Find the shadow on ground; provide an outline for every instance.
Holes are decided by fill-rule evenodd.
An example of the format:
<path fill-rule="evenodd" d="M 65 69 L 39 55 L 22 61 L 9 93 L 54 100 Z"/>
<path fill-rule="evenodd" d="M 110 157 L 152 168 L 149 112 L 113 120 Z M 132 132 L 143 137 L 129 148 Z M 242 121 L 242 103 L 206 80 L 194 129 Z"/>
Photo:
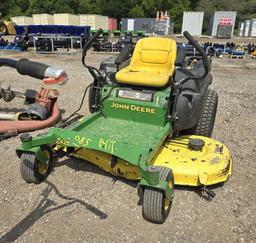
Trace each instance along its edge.
<path fill-rule="evenodd" d="M 89 172 L 101 175 L 102 176 L 106 176 L 112 179 L 114 184 L 117 181 L 121 181 L 126 184 L 132 187 L 136 188 L 138 184 L 138 181 L 130 181 L 120 176 L 115 176 L 107 172 L 93 164 L 87 161 L 82 160 L 74 157 L 70 157 L 72 158 L 67 158 L 61 162 L 57 163 L 55 167 L 63 166 L 67 166 L 72 169 L 76 171 L 80 171 Z M 189 191 L 193 191 L 201 197 L 208 201 L 211 201 L 214 197 L 210 196 L 205 192 L 205 188 L 204 188 L 201 186 L 187 186 L 175 185 L 175 190 Z M 214 190 L 219 188 L 223 186 L 224 183 L 218 183 L 220 184 L 210 185 L 212 186 L 207 186 L 206 189 L 210 190 L 210 192 L 213 191 L 213 195 L 215 195 Z M 141 204 L 141 200 L 139 200 L 139 205 Z"/>
<path fill-rule="evenodd" d="M 113 180 L 113 184 L 118 181 L 120 181 L 132 187 L 136 188 L 138 183 L 138 181 L 131 181 L 124 178 L 120 176 L 115 176 L 107 172 L 95 165 L 87 161 L 73 157 L 69 157 L 71 158 L 67 158 L 60 162 L 55 165 L 55 167 L 66 166 L 76 171 L 80 171 L 89 172 L 101 175 L 107 177 L 111 178 Z"/>
<path fill-rule="evenodd" d="M 32 226 L 43 216 L 52 212 L 71 205 L 77 203 L 83 206 L 88 210 L 93 213 L 101 219 L 107 218 L 107 214 L 106 214 L 97 208 L 79 199 L 74 198 L 63 195 L 57 188 L 54 184 L 48 181 L 44 181 L 48 186 L 43 190 L 41 194 L 42 198 L 38 203 L 34 210 L 0 238 L 0 242 L 12 242 L 16 240 L 21 236 Z M 48 197 L 52 191 L 60 198 L 66 201 L 64 204 L 59 205 Z"/>

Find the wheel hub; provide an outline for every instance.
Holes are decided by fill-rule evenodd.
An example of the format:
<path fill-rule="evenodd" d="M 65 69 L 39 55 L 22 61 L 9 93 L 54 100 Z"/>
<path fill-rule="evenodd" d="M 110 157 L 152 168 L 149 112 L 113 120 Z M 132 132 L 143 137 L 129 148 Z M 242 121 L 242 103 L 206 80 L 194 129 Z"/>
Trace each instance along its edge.
<path fill-rule="evenodd" d="M 38 172 L 42 175 L 46 173 L 49 167 L 49 163 L 50 155 L 49 151 L 45 151 L 43 152 L 44 154 L 48 159 L 47 161 L 43 163 L 39 163 L 38 168 Z"/>

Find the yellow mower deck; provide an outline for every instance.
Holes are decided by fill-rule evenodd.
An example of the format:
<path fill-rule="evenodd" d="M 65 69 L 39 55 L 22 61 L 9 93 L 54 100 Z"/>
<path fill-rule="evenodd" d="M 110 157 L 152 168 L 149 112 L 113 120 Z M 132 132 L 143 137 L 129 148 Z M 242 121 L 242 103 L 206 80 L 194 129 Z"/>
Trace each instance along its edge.
<path fill-rule="evenodd" d="M 226 146 L 216 140 L 206 137 L 191 135 L 193 136 L 185 136 L 177 138 L 174 140 L 167 140 L 150 163 L 150 165 L 161 166 L 165 166 L 173 170 L 174 178 L 175 185 L 201 186 L 206 185 L 211 185 L 223 182 L 225 182 L 232 173 L 232 158 Z M 111 168 L 111 155 L 106 153 L 101 152 L 94 150 L 83 149 L 76 152 L 74 156 L 90 162 L 96 165 L 106 171 L 114 175 L 123 177 L 129 180 L 138 180 L 140 179 L 138 167 L 132 165 L 120 159 L 118 161 L 114 168 Z M 188 148 L 189 138 L 198 138 L 204 140 L 205 145 L 201 151 L 195 151 Z"/>

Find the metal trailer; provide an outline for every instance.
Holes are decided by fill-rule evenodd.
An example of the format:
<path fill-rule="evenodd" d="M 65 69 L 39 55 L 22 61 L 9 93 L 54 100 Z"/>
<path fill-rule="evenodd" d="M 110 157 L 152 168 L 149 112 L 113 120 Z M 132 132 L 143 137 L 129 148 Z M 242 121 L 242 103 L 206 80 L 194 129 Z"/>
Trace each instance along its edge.
<path fill-rule="evenodd" d="M 218 26 L 220 23 L 222 18 L 230 18 L 231 20 L 231 24 L 229 25 L 232 25 L 231 36 L 232 38 L 234 29 L 236 18 L 237 12 L 235 11 L 215 11 L 214 16 L 211 17 L 209 28 L 209 35 L 214 37 L 217 36 L 217 32 Z"/>
<path fill-rule="evenodd" d="M 192 34 L 190 35 L 197 36 L 201 36 L 203 24 L 204 12 L 196 12 L 188 11 L 183 13 L 182 31 L 182 33 L 185 31 L 187 31 Z"/>
<path fill-rule="evenodd" d="M 19 37 L 19 35 L 28 34 L 32 34 L 39 35 L 39 33 L 42 34 L 54 34 L 76 36 L 84 35 L 85 37 L 89 37 L 90 35 L 90 30 L 91 32 L 90 26 L 80 26 L 66 25 L 68 26 L 62 25 L 34 25 L 22 26 L 16 25 L 15 27 L 16 33 Z"/>
<path fill-rule="evenodd" d="M 155 19 L 153 18 L 122 18 L 121 21 L 121 30 L 124 31 L 132 31 L 134 32 L 143 30 L 146 33 L 153 33 L 155 29 Z"/>
<path fill-rule="evenodd" d="M 70 54 L 74 55 L 74 54 L 78 52 L 77 49 L 81 50 L 83 46 L 83 38 L 78 36 L 73 36 L 53 35 L 43 35 L 41 36 L 33 36 L 34 50 L 35 48 L 36 53 L 40 53 L 44 54 L 45 53 Z M 59 47 L 62 50 L 58 50 Z"/>

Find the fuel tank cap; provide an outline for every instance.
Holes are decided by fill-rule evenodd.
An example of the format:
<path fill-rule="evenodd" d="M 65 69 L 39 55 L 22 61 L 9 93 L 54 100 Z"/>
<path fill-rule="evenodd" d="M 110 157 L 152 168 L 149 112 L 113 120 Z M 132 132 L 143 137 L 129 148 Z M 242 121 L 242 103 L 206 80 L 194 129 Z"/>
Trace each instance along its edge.
<path fill-rule="evenodd" d="M 201 151 L 203 148 L 205 144 L 205 141 L 201 139 L 195 138 L 190 138 L 189 141 L 188 145 L 189 149 L 196 151 Z"/>

